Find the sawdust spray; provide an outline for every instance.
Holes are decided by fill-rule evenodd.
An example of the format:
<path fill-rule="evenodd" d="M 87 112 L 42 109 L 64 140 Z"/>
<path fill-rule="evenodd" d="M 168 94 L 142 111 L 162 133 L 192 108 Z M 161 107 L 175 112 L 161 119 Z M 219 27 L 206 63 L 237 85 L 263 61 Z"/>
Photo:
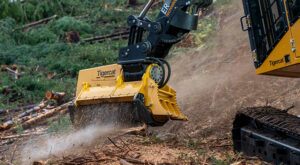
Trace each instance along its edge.
<path fill-rule="evenodd" d="M 27 141 L 23 150 L 22 155 L 22 161 L 27 164 L 31 162 L 48 158 L 52 156 L 56 156 L 71 152 L 85 145 L 89 145 L 93 143 L 96 139 L 100 137 L 108 134 L 114 130 L 114 126 L 110 125 L 102 126 L 95 125 L 91 125 L 81 130 L 69 134 L 53 136 L 47 135 L 38 139 L 34 139 Z"/>

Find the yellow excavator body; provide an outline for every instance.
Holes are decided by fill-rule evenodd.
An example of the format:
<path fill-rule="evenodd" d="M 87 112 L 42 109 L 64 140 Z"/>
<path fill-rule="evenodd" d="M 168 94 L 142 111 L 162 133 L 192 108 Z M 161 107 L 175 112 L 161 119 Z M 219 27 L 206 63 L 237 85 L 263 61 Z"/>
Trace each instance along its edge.
<path fill-rule="evenodd" d="M 168 85 L 163 86 L 165 87 L 159 89 L 157 84 L 151 79 L 150 72 L 151 68 L 157 64 L 149 65 L 145 73 L 142 78 L 142 81 L 125 82 L 123 76 L 122 70 L 122 66 L 117 64 L 105 66 L 82 70 L 79 73 L 76 95 L 75 106 L 80 107 L 80 106 L 96 104 L 107 103 L 113 103 L 132 102 L 138 94 L 143 95 L 144 97 L 144 105 L 152 115 L 155 121 L 163 122 L 169 119 L 176 120 L 187 120 L 187 117 L 181 113 L 178 107 L 176 99 L 176 91 Z"/>
<path fill-rule="evenodd" d="M 279 2 L 272 1 L 272 3 L 267 0 L 252 1 L 250 0 L 243 0 L 245 12 L 245 16 L 241 18 L 242 27 L 244 31 L 248 31 L 252 51 L 252 55 L 255 65 L 257 74 L 287 77 L 291 77 L 300 78 L 300 54 L 297 50 L 300 46 L 300 21 L 299 16 L 300 4 L 300 0 L 290 0 Z M 247 25 L 247 29 L 244 28 L 244 21 Z"/>
<path fill-rule="evenodd" d="M 295 77 L 299 78 L 300 76 L 300 52 L 296 53 L 296 48 L 300 47 L 300 20 L 298 20 L 292 25 L 288 24 L 289 28 L 288 30 L 271 52 L 267 58 L 260 67 L 256 69 L 256 73 L 259 74 L 271 75 L 287 77 Z"/>

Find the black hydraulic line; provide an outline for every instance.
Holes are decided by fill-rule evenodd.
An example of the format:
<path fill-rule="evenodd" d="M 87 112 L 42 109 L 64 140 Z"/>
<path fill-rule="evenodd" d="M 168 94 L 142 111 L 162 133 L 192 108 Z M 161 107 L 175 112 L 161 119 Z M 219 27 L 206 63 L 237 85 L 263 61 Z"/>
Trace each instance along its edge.
<path fill-rule="evenodd" d="M 136 43 L 137 43 L 141 42 L 143 37 L 143 33 L 144 31 L 142 27 L 138 27 L 137 32 Z"/>
<path fill-rule="evenodd" d="M 167 77 L 162 86 L 163 87 L 167 84 L 170 78 L 171 74 L 171 68 L 169 63 L 164 59 L 160 59 L 160 61 L 162 61 L 165 65 L 166 63 L 166 65 L 168 69 L 168 73 Z"/>
<path fill-rule="evenodd" d="M 160 89 L 161 87 L 162 89 L 164 82 L 165 77 L 164 79 L 165 76 L 165 69 L 163 64 L 161 60 L 157 58 L 151 57 L 147 57 L 146 60 L 150 60 L 154 62 L 151 63 L 156 63 L 157 64 L 162 68 L 163 72 L 163 76 L 162 80 L 158 83 Z"/>
<path fill-rule="evenodd" d="M 134 43 L 136 31 L 136 26 L 132 26 L 130 29 L 130 32 L 128 41 L 128 45 L 133 45 Z"/>

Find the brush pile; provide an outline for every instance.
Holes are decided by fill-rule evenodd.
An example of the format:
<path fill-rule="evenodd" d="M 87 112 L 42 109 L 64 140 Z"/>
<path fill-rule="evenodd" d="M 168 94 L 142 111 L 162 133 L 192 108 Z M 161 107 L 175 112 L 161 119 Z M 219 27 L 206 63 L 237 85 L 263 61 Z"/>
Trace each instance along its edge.
<path fill-rule="evenodd" d="M 62 100 L 65 95 L 65 93 L 53 92 L 47 92 L 46 95 L 45 99 L 42 100 L 39 104 L 29 105 L 21 107 L 10 109 L 6 109 L 0 110 L 0 114 L 3 116 L 9 116 L 7 117 L 13 116 L 12 118 L 7 120 L 0 124 L 0 131 L 10 132 L 14 132 L 18 129 L 20 128 L 25 129 L 31 128 L 35 125 L 40 124 L 47 122 L 47 119 L 53 117 L 58 114 L 63 114 L 67 113 L 68 109 L 68 106 L 72 104 L 73 100 L 66 103 L 62 103 Z M 56 103 L 57 104 L 53 104 L 53 99 Z"/>

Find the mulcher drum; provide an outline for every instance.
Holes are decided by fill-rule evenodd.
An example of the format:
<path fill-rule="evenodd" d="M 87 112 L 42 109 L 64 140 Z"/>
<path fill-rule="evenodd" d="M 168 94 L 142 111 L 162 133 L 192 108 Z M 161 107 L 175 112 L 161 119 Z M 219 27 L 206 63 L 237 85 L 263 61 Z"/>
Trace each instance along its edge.
<path fill-rule="evenodd" d="M 87 126 L 96 124 L 99 125 L 112 125 L 118 127 L 130 127 L 134 126 L 141 125 L 141 123 L 135 120 L 134 114 L 133 111 L 133 105 L 134 104 L 125 102 L 126 103 L 107 103 L 91 105 L 80 106 L 74 109 L 72 113 L 70 112 L 71 119 L 75 128 L 78 129 L 83 128 Z"/>

